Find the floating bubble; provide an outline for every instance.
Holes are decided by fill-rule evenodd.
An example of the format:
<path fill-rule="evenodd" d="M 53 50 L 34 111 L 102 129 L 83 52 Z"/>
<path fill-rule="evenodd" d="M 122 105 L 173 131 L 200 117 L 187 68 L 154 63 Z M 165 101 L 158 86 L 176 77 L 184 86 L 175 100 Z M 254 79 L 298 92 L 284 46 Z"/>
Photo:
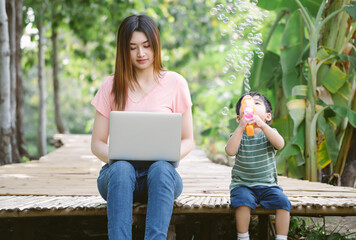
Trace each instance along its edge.
<path fill-rule="evenodd" d="M 223 20 L 225 17 L 225 15 L 223 14 L 219 14 L 217 18 L 219 20 Z"/>
<path fill-rule="evenodd" d="M 223 11 L 225 7 L 224 6 L 223 4 L 218 4 L 216 7 L 218 11 Z"/>
<path fill-rule="evenodd" d="M 251 3 L 251 4 L 256 6 L 258 2 L 258 0 L 252 0 Z"/>
<path fill-rule="evenodd" d="M 230 18 L 227 17 L 223 18 L 223 22 L 226 23 L 230 22 L 229 21 L 229 19 Z"/>
<path fill-rule="evenodd" d="M 264 57 L 264 53 L 262 52 L 260 52 L 257 54 L 259 58 L 263 58 Z"/>
<path fill-rule="evenodd" d="M 247 58 L 252 59 L 254 54 L 252 53 L 254 52 L 251 52 L 247 54 Z"/>
<path fill-rule="evenodd" d="M 248 70 L 246 70 L 244 74 L 245 79 L 246 78 L 249 78 L 251 76 L 251 72 Z"/>
<path fill-rule="evenodd" d="M 234 67 L 235 72 L 240 72 L 241 71 L 241 67 L 242 66 L 238 65 Z"/>
<path fill-rule="evenodd" d="M 231 13 L 232 9 L 231 6 L 227 6 L 225 9 L 227 13 Z"/>
<path fill-rule="evenodd" d="M 239 34 L 235 32 L 236 33 L 233 33 L 232 37 L 235 41 L 236 40 L 239 38 Z"/>
<path fill-rule="evenodd" d="M 257 32 L 257 27 L 252 27 L 251 32 L 253 33 Z"/>
<path fill-rule="evenodd" d="M 227 116 L 229 112 L 229 108 L 228 107 L 224 107 L 221 112 L 223 114 L 221 115 Z"/>
<path fill-rule="evenodd" d="M 263 43 L 262 39 L 257 38 L 256 40 L 255 38 L 255 44 L 257 45 L 261 45 Z"/>
<path fill-rule="evenodd" d="M 229 67 L 224 67 L 223 69 L 223 73 L 227 73 L 229 71 Z"/>
<path fill-rule="evenodd" d="M 243 4 L 244 3 L 240 0 L 236 0 L 235 3 L 236 8 L 237 7 Z"/>
<path fill-rule="evenodd" d="M 231 13 L 234 14 L 237 12 L 237 9 L 234 7 L 231 8 Z"/>
<path fill-rule="evenodd" d="M 253 38 L 253 34 L 252 33 L 248 33 L 248 39 L 252 39 Z"/>
<path fill-rule="evenodd" d="M 241 25 L 240 24 L 237 28 L 237 31 L 241 31 L 240 32 L 244 31 L 245 28 Z"/>
<path fill-rule="evenodd" d="M 230 21 L 228 25 L 229 28 L 234 31 L 237 27 L 237 25 L 232 21 Z"/>
<path fill-rule="evenodd" d="M 253 21 L 251 16 L 247 16 L 249 17 L 246 17 L 245 21 L 247 22 L 245 23 L 251 23 Z"/>
<path fill-rule="evenodd" d="M 212 8 L 210 12 L 211 16 L 212 14 L 213 16 L 217 14 L 218 10 L 216 8 Z"/>
<path fill-rule="evenodd" d="M 262 38 L 262 33 L 257 33 L 255 36 L 255 38 Z"/>
<path fill-rule="evenodd" d="M 269 15 L 269 11 L 266 10 L 262 12 L 262 14 L 265 18 L 266 17 Z"/>
<path fill-rule="evenodd" d="M 230 75 L 228 79 L 228 83 L 231 84 L 235 82 L 236 78 L 236 76 L 234 75 Z"/>
<path fill-rule="evenodd" d="M 227 30 L 226 29 L 222 29 L 221 32 L 221 36 L 226 36 L 227 34 Z"/>

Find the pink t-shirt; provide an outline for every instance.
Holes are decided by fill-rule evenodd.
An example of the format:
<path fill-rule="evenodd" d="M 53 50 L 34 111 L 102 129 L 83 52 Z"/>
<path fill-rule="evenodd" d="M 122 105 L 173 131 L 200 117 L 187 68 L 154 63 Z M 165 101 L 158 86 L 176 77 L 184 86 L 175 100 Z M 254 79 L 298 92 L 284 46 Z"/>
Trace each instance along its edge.
<path fill-rule="evenodd" d="M 129 96 L 125 107 L 125 111 L 146 112 L 159 112 L 184 113 L 192 104 L 188 85 L 185 79 L 178 73 L 167 71 L 156 86 L 146 95 L 140 100 L 136 102 Z M 97 108 L 95 109 L 108 119 L 110 116 L 110 112 L 116 110 L 114 102 L 114 95 L 111 93 L 113 84 L 113 76 L 108 76 L 98 91 L 91 104 Z"/>

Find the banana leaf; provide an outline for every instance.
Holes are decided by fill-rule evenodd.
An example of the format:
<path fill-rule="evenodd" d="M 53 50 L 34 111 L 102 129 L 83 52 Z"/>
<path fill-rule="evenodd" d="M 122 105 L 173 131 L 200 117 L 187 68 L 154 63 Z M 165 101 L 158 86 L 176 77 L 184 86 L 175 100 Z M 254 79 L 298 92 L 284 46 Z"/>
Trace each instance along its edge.
<path fill-rule="evenodd" d="M 322 83 L 324 87 L 328 89 L 331 93 L 336 93 L 344 84 L 347 79 L 348 75 L 346 74 L 337 67 L 334 64 L 329 70 L 324 79 L 322 79 Z"/>
<path fill-rule="evenodd" d="M 287 107 L 289 110 L 290 115 L 294 122 L 294 127 L 293 134 L 296 135 L 299 125 L 304 121 L 305 117 L 306 103 L 304 99 L 294 99 L 287 102 Z"/>
<path fill-rule="evenodd" d="M 296 85 L 300 85 L 305 83 L 302 72 L 302 65 L 300 61 L 302 58 L 301 56 L 307 44 L 304 33 L 304 29 L 302 17 L 298 11 L 295 11 L 288 20 L 282 40 L 281 45 L 281 62 L 283 74 L 282 83 L 284 94 L 288 99 L 291 95 L 292 88 Z"/>
<path fill-rule="evenodd" d="M 296 10 L 300 8 L 294 0 L 259 0 L 257 6 L 264 9 L 272 11 L 278 11 L 281 9 L 289 9 L 290 12 L 294 12 Z M 314 17 L 317 13 L 322 0 L 301 0 L 301 2 Z"/>
<path fill-rule="evenodd" d="M 328 120 L 324 118 L 326 117 L 319 117 L 317 121 L 318 127 L 318 129 L 322 132 L 325 139 L 324 140 L 329 159 L 334 164 L 336 163 L 339 152 L 339 144 L 335 136 L 334 126 L 332 125 L 330 121 L 326 121 Z M 324 161 L 325 161 L 321 166 L 323 169 L 323 165 L 327 162 L 326 157 L 324 157 L 324 153 L 323 155 L 317 157 L 319 161 L 319 157 L 323 157 Z M 318 155 L 320 150 L 318 148 Z"/>
<path fill-rule="evenodd" d="M 345 8 L 346 12 L 355 20 L 356 20 L 356 1 L 352 1 L 351 5 L 346 5 Z"/>
<path fill-rule="evenodd" d="M 317 163 L 320 167 L 322 169 L 329 165 L 331 162 L 331 160 L 328 151 L 325 138 L 322 135 L 323 139 L 322 141 L 318 143 L 317 148 Z"/>
<path fill-rule="evenodd" d="M 356 112 L 346 107 L 335 105 L 330 105 L 329 107 L 338 115 L 342 117 L 347 117 L 350 124 L 355 128 L 356 128 Z"/>

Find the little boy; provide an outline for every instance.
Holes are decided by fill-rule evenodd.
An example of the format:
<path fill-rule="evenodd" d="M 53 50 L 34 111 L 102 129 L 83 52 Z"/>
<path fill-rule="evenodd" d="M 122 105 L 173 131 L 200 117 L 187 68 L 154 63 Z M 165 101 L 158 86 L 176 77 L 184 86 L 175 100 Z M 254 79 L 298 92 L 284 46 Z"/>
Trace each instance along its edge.
<path fill-rule="evenodd" d="M 248 94 L 254 99 L 254 112 L 253 119 L 247 122 L 243 116 L 241 110 L 241 101 L 245 95 L 240 98 L 236 105 L 237 121 L 239 125 L 231 136 L 226 145 L 225 150 L 229 156 L 235 156 L 235 163 L 232 170 L 232 179 L 230 187 L 231 203 L 236 210 L 235 214 L 238 235 L 238 239 L 249 240 L 249 235 L 248 231 L 250 219 L 251 209 L 255 209 L 259 203 L 266 209 L 276 209 L 276 239 L 287 239 L 289 227 L 291 203 L 277 184 L 277 175 L 275 159 L 276 150 L 283 148 L 284 144 L 283 138 L 277 131 L 268 126 L 272 119 L 272 109 L 270 101 L 263 95 L 257 92 L 252 92 Z M 247 124 L 253 124 L 254 132 L 254 136 L 247 136 L 245 130 Z"/>

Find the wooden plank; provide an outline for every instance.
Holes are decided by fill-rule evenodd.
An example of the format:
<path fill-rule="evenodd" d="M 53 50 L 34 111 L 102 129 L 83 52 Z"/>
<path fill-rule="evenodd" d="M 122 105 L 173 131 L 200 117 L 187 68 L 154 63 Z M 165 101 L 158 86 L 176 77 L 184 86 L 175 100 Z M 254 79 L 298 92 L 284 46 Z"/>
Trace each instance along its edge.
<path fill-rule="evenodd" d="M 102 164 L 90 151 L 90 135 L 56 135 L 65 145 L 38 160 L 20 164 L 0 166 L 0 217 L 52 216 L 97 215 L 106 215 L 106 203 L 99 195 L 96 185 L 96 180 Z M 229 189 L 231 174 L 231 167 L 212 163 L 201 149 L 196 149 L 183 160 L 182 160 L 177 170 L 182 176 L 184 187 L 182 195 L 175 201 L 174 214 L 233 214 L 234 210 L 230 208 Z M 278 177 L 280 185 L 292 203 L 292 215 L 356 215 L 356 189 L 344 187 L 336 187 L 325 184 L 293 179 L 282 177 Z M 146 205 L 140 204 L 134 204 L 134 214 L 145 214 Z M 270 211 L 259 207 L 253 213 L 260 214 L 274 214 Z"/>

